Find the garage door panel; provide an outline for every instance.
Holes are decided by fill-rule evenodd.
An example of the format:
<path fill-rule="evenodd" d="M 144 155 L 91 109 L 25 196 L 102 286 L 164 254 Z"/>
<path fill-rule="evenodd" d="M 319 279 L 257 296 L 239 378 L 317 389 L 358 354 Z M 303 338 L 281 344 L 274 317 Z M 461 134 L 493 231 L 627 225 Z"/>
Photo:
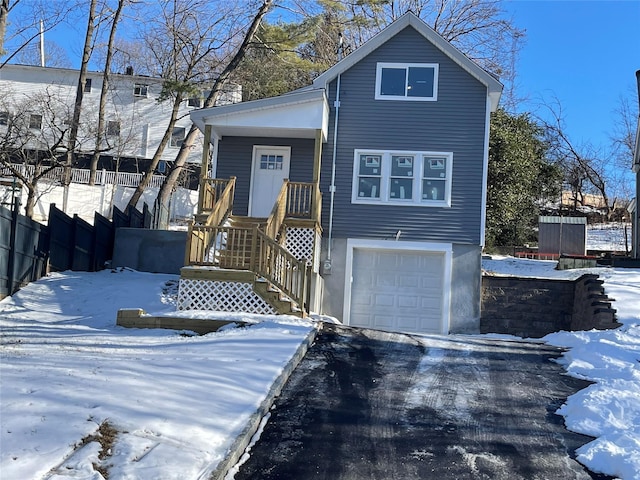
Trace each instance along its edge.
<path fill-rule="evenodd" d="M 355 248 L 353 252 L 350 319 L 352 325 L 389 330 L 425 333 L 441 333 L 443 285 L 445 254 L 437 252 L 411 252 L 392 250 L 361 249 Z"/>

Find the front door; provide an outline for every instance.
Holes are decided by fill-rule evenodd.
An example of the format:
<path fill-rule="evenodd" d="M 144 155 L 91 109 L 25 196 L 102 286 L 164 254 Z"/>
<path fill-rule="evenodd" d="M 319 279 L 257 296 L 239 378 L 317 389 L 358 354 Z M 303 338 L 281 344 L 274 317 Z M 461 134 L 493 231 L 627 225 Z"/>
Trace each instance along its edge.
<path fill-rule="evenodd" d="M 290 147 L 270 146 L 254 146 L 253 152 L 252 175 L 249 207 L 249 216 L 256 217 L 267 217 L 269 216 L 283 184 L 283 180 L 287 179 L 289 175 L 290 155 Z"/>

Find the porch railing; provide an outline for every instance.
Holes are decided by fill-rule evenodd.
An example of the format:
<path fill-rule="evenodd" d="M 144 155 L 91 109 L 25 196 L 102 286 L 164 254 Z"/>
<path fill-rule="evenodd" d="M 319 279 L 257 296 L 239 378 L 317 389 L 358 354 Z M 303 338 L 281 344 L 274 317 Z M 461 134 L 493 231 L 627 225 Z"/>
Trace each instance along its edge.
<path fill-rule="evenodd" d="M 249 270 L 264 278 L 297 304 L 306 315 L 308 310 L 312 270 L 307 265 L 306 259 L 299 260 L 257 227 L 250 228 L 197 225 L 192 224 L 189 228 L 189 237 L 191 241 L 188 249 L 187 264 L 195 266 L 206 266 L 242 270 Z"/>
<path fill-rule="evenodd" d="M 201 186 L 202 196 L 201 203 L 199 206 L 199 213 L 207 213 L 212 211 L 218 201 L 219 201 L 228 185 L 232 182 L 235 186 L 236 177 L 231 177 L 228 179 L 204 178 L 201 182 Z"/>
<path fill-rule="evenodd" d="M 206 219 L 201 225 L 207 227 L 219 227 L 230 214 L 232 210 L 235 190 L 235 177 L 231 177 L 228 181 L 212 182 L 214 186 L 210 191 L 209 200 L 215 195 L 216 202 L 213 205 Z M 192 221 L 188 232 L 185 256 L 185 265 L 197 265 L 201 263 L 193 263 L 203 258 L 202 253 L 205 249 L 208 249 L 214 238 L 209 230 L 195 228 Z M 224 189 L 219 193 L 219 187 L 224 184 Z M 206 179 L 209 180 L 217 180 L 215 179 Z"/>
<path fill-rule="evenodd" d="M 98 170 L 96 172 L 95 185 L 101 185 L 112 184 L 127 187 L 137 187 L 142 180 L 144 174 Z M 71 168 L 71 183 L 84 184 L 88 184 L 89 180 L 90 170 L 86 169 Z M 50 181 L 62 183 L 64 176 L 64 166 L 52 168 L 43 178 Z M 11 167 L 27 178 L 33 178 L 35 170 L 35 166 L 30 164 L 11 164 Z M 161 175 L 152 175 L 149 185 L 149 187 L 160 187 L 165 180 L 165 176 Z M 12 176 L 13 172 L 9 167 L 0 165 L 0 176 Z"/>
<path fill-rule="evenodd" d="M 265 231 L 266 235 L 275 240 L 283 224 L 285 218 L 295 218 L 312 220 L 320 224 L 321 202 L 321 193 L 318 184 L 314 183 L 298 182 L 293 182 L 285 180 L 270 215 L 266 222 Z"/>

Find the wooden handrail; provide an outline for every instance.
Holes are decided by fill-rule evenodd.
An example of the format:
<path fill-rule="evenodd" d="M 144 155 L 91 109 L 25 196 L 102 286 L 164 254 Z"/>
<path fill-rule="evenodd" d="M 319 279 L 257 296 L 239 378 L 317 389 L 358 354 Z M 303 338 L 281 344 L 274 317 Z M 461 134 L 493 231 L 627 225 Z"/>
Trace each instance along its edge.
<path fill-rule="evenodd" d="M 236 177 L 230 177 L 230 179 L 204 179 L 201 188 L 206 191 L 202 198 L 211 203 L 211 208 L 204 225 L 209 226 L 219 226 L 230 214 L 232 209 L 234 197 Z M 202 252 L 207 250 L 212 239 L 207 230 L 194 229 L 194 221 L 189 222 L 185 255 L 185 265 L 194 265 Z M 220 189 L 223 184 L 225 189 Z"/>
<path fill-rule="evenodd" d="M 206 225 L 211 226 L 219 226 L 228 217 L 232 210 L 235 190 L 236 177 L 231 177 L 227 182 L 225 187 L 221 194 L 219 194 L 218 199 L 210 212 L 206 221 Z"/>
<path fill-rule="evenodd" d="M 287 213 L 287 203 L 289 180 L 285 179 L 274 205 L 265 225 L 265 232 L 267 236 L 275 241 Z"/>
<path fill-rule="evenodd" d="M 202 205 L 199 205 L 200 209 L 200 213 L 207 213 L 214 209 L 217 202 L 219 202 L 224 191 L 230 182 L 236 183 L 235 182 L 236 177 L 230 177 L 229 179 L 203 178 L 201 182 L 201 187 L 203 191 L 202 201 Z"/>
<path fill-rule="evenodd" d="M 193 266 L 214 266 L 242 270 L 249 270 L 264 278 L 279 289 L 285 295 L 297 304 L 304 314 L 308 313 L 312 272 L 306 265 L 306 259 L 299 260 L 283 247 L 257 227 L 249 228 L 199 225 L 190 224 L 189 229 L 188 256 L 186 263 Z"/>

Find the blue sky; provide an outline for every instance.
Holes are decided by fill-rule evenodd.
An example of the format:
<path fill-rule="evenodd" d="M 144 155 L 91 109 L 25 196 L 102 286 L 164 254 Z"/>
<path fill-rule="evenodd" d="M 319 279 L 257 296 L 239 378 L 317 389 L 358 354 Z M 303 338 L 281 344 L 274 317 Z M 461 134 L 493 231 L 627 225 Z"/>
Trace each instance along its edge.
<path fill-rule="evenodd" d="M 609 142 L 609 135 L 613 130 L 614 112 L 621 96 L 626 96 L 636 107 L 638 101 L 635 72 L 640 69 L 640 0 L 559 1 L 555 0 L 512 0 L 505 2 L 505 7 L 513 16 L 514 23 L 519 27 L 526 30 L 526 42 L 521 50 L 517 64 L 516 94 L 529 99 L 521 108 L 532 110 L 543 100 L 551 101 L 556 97 L 562 105 L 568 131 L 573 142 L 579 144 L 586 142 L 604 146 Z"/>

